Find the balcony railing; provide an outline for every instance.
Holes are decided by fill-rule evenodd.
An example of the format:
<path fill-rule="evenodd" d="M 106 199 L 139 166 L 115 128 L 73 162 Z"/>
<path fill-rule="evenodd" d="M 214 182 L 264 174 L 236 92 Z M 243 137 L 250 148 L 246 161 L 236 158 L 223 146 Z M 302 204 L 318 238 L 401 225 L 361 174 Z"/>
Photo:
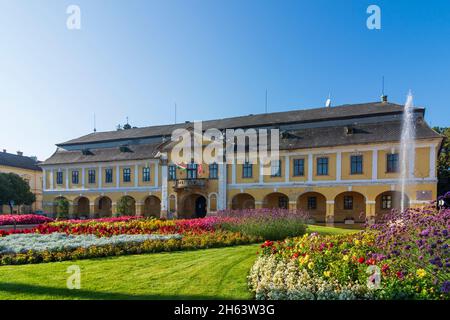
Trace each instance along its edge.
<path fill-rule="evenodd" d="M 194 188 L 205 188 L 206 186 L 206 182 L 207 180 L 203 178 L 198 178 L 196 179 L 180 179 L 176 180 L 175 187 L 175 189 Z"/>

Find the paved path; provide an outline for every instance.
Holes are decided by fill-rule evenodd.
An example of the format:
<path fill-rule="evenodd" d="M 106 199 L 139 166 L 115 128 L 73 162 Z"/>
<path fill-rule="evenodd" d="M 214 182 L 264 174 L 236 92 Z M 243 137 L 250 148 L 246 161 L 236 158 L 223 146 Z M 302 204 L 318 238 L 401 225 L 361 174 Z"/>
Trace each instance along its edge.
<path fill-rule="evenodd" d="M 31 224 L 29 225 L 16 225 L 16 230 L 19 230 L 30 229 L 38 226 L 38 224 Z M 2 230 L 7 231 L 14 230 L 14 225 L 2 225 L 1 227 L 0 225 L 0 230 Z"/>

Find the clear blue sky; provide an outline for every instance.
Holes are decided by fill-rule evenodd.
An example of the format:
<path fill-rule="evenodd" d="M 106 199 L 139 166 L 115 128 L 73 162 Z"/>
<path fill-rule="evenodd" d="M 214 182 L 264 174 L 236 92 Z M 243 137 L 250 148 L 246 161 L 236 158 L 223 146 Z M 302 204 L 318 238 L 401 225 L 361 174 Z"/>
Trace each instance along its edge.
<path fill-rule="evenodd" d="M 427 107 L 426 118 L 431 125 L 449 126 L 450 62 L 450 1 L 297 1 L 230 0 L 128 1 L 73 0 L 69 1 L 0 0 L 0 148 L 13 152 L 21 150 L 27 155 L 36 155 L 43 160 L 52 154 L 57 143 L 92 132 L 95 111 L 98 131 L 112 130 L 128 116 L 132 125 L 139 126 L 172 123 L 174 119 L 174 102 L 178 104 L 178 121 L 208 119 L 264 112 L 265 90 L 269 91 L 269 111 L 280 111 L 323 106 L 330 91 L 334 105 L 380 100 L 382 74 L 390 101 L 404 103 L 407 90 L 412 89 L 416 105 Z M 66 7 L 71 4 L 80 5 L 82 30 L 72 32 L 66 28 Z M 366 26 L 366 9 L 371 3 L 381 6 L 382 30 L 368 30 Z"/>

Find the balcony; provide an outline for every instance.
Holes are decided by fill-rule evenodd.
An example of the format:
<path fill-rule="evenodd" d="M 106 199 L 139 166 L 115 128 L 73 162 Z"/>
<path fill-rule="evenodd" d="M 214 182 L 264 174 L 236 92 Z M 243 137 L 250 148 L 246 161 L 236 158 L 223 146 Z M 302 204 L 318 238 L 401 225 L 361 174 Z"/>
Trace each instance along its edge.
<path fill-rule="evenodd" d="M 195 179 L 178 179 L 175 184 L 174 189 L 193 189 L 197 188 L 198 189 L 202 189 L 206 187 L 206 184 L 207 180 L 203 178 L 199 178 Z"/>

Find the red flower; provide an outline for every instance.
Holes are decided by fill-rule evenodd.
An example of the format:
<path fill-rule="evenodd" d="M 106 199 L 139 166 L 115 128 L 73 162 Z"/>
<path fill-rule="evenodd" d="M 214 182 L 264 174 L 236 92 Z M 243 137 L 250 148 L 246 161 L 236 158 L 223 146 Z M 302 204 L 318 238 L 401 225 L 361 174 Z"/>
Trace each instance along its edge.
<path fill-rule="evenodd" d="M 360 257 L 358 260 L 358 261 L 360 264 L 364 263 L 365 259 L 364 257 Z"/>
<path fill-rule="evenodd" d="M 397 271 L 396 274 L 397 278 L 402 279 L 404 276 L 402 272 L 401 271 Z"/>
<path fill-rule="evenodd" d="M 382 267 L 382 272 L 385 273 L 390 269 L 388 268 L 390 268 L 388 264 L 384 264 Z"/>

